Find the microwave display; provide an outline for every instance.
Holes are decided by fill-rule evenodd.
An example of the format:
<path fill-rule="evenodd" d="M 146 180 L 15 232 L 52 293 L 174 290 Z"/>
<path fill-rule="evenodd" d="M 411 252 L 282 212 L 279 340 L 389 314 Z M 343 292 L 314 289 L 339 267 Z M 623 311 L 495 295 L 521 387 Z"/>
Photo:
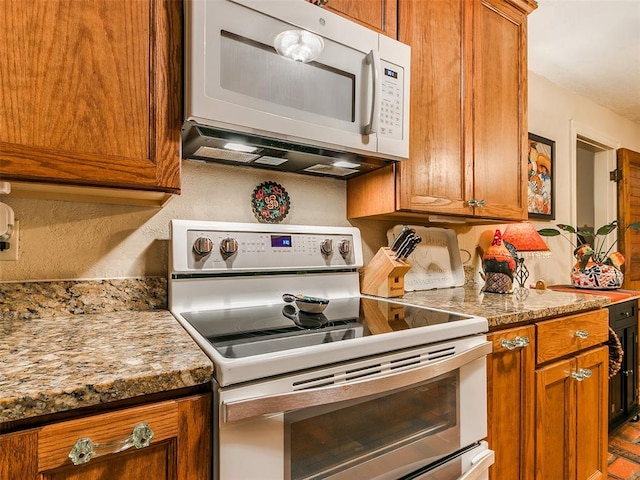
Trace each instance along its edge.
<path fill-rule="evenodd" d="M 393 78 L 396 79 L 398 78 L 398 74 L 397 72 L 387 68 L 386 69 L 385 67 L 384 72 L 385 75 Z"/>

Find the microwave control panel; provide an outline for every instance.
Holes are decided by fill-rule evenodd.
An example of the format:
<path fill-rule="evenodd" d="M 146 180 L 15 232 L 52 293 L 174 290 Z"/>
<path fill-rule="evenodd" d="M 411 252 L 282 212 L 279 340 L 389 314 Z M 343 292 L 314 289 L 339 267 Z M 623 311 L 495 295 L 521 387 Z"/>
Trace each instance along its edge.
<path fill-rule="evenodd" d="M 380 135 L 388 138 L 401 140 L 403 133 L 402 129 L 403 109 L 403 98 L 404 72 L 402 68 L 382 60 L 382 68 L 380 118 Z"/>

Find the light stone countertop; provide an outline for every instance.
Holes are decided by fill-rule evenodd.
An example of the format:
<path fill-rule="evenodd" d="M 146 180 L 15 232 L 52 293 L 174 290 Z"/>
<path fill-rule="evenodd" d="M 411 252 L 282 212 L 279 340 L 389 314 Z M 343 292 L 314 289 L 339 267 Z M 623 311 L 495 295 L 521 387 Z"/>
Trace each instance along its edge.
<path fill-rule="evenodd" d="M 0 284 L 0 412 L 0 424 L 151 394 L 209 383 L 213 376 L 213 364 L 166 308 L 166 280 L 153 278 L 140 280 L 131 279 L 123 280 L 48 282 L 16 284 Z"/>
<path fill-rule="evenodd" d="M 213 367 L 209 359 L 166 309 L 166 280 L 157 278 L 0 284 L 0 331 L 2 335 L 0 346 L 0 423 L 8 422 L 207 383 L 213 378 Z M 574 313 L 606 306 L 611 301 L 607 298 L 588 294 L 533 290 L 525 291 L 526 295 L 483 293 L 480 286 L 467 286 L 447 289 L 411 292 L 392 300 L 487 317 L 492 330 L 543 318 Z"/>
<path fill-rule="evenodd" d="M 213 370 L 211 362 L 168 311 L 154 311 L 136 312 L 120 312 L 27 320 L 5 321 L 1 323 L 3 341 L 0 345 L 0 423 L 48 414 L 207 383 L 211 381 Z"/>
<path fill-rule="evenodd" d="M 481 285 L 474 285 L 447 289 L 407 292 L 403 297 L 393 298 L 396 301 L 485 317 L 488 319 L 490 331 L 518 324 L 528 323 L 544 318 L 570 314 L 602 307 L 611 303 L 608 297 L 582 293 L 569 293 L 546 290 L 527 289 L 509 294 L 502 294 L 482 292 Z"/>

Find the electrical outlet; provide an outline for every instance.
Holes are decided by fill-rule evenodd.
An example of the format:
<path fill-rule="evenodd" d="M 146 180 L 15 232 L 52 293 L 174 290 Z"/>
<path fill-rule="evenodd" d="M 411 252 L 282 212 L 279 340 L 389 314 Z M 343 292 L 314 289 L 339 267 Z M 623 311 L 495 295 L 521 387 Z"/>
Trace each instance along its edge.
<path fill-rule="evenodd" d="M 15 219 L 12 235 L 9 240 L 10 248 L 6 250 L 0 251 L 0 261 L 18 261 L 19 230 L 19 222 Z"/>

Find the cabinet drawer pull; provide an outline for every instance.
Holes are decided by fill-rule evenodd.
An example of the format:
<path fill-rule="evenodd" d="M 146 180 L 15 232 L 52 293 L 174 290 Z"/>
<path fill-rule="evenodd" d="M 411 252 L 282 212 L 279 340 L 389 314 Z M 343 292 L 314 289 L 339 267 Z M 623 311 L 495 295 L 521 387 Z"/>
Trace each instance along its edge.
<path fill-rule="evenodd" d="M 517 336 L 512 340 L 502 339 L 501 346 L 509 350 L 513 350 L 517 348 L 523 348 L 529 345 L 530 341 L 528 337 L 523 337 Z"/>
<path fill-rule="evenodd" d="M 467 201 L 467 206 L 470 207 L 485 207 L 486 205 L 486 200 L 483 200 L 471 199 Z"/>
<path fill-rule="evenodd" d="M 147 423 L 142 423 L 135 426 L 131 435 L 123 439 L 110 442 L 100 443 L 95 443 L 88 437 L 78 439 L 72 448 L 68 455 L 74 465 L 79 465 L 88 462 L 91 458 L 109 454 L 114 454 L 128 449 L 133 446 L 138 449 L 149 446 L 154 435 L 152 430 Z"/>
<path fill-rule="evenodd" d="M 576 372 L 574 372 L 570 375 L 576 380 L 579 381 L 583 381 L 583 380 L 592 376 L 592 371 L 589 369 L 581 369 Z"/>
<path fill-rule="evenodd" d="M 579 330 L 575 332 L 575 336 L 581 339 L 587 339 L 589 334 L 589 332 L 585 330 Z"/>

